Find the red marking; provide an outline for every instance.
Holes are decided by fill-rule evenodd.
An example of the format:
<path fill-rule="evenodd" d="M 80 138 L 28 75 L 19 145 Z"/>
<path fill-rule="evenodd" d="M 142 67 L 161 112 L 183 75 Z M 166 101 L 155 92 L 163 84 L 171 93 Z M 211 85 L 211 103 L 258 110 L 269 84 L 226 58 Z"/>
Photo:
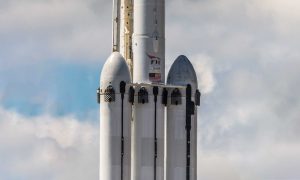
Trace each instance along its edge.
<path fill-rule="evenodd" d="M 147 56 L 152 60 L 155 59 L 160 60 L 160 58 L 149 54 L 147 52 Z"/>

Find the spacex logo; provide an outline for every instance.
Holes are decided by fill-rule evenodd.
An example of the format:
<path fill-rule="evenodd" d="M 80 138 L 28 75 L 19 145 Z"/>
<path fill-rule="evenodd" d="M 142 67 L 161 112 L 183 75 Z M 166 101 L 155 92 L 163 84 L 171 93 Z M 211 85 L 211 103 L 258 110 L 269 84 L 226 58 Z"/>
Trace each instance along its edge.
<path fill-rule="evenodd" d="M 160 65 L 160 58 L 156 56 L 152 55 L 151 55 L 147 53 L 147 56 L 150 58 L 151 62 L 151 66 L 152 64 L 156 64 Z"/>

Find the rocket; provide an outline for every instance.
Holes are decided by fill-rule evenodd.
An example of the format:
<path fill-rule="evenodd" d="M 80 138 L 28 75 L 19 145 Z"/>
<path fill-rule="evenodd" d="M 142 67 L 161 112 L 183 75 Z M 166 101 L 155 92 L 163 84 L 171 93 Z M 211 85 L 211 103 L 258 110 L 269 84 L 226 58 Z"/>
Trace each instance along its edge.
<path fill-rule="evenodd" d="M 100 77 L 100 85 L 97 91 L 97 98 L 100 105 L 100 147 L 99 180 L 197 180 L 197 106 L 200 106 L 200 93 L 197 83 L 197 77 L 193 66 L 186 56 L 181 55 L 174 61 L 165 81 L 165 0 L 113 0 L 113 18 L 112 53 L 104 64 Z"/>

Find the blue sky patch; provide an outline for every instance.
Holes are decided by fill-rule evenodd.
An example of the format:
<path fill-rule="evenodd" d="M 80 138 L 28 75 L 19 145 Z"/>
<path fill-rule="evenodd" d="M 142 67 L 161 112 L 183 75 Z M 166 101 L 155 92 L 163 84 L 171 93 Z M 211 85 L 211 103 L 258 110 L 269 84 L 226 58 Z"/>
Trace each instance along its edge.
<path fill-rule="evenodd" d="M 65 63 L 58 63 L 55 60 L 53 64 L 48 63 L 44 64 L 39 63 L 35 65 L 22 65 L 9 69 L 1 69 L 0 72 L 1 79 L 0 84 L 0 91 L 2 95 L 2 106 L 8 109 L 12 109 L 24 115 L 31 116 L 39 115 L 47 112 L 55 116 L 63 116 L 68 114 L 72 114 L 81 119 L 85 119 L 88 114 L 98 108 L 96 101 L 96 92 L 99 82 L 99 73 L 101 69 L 101 66 Z"/>

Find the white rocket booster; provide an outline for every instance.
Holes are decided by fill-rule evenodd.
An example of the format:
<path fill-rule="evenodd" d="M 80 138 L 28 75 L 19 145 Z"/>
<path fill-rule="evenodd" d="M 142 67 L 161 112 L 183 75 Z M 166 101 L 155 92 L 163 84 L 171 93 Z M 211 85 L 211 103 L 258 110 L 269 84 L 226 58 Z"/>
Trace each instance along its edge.
<path fill-rule="evenodd" d="M 179 56 L 172 65 L 167 78 L 167 83 L 171 85 L 177 85 L 188 86 L 184 89 L 174 88 L 170 89 L 171 97 L 168 104 L 167 111 L 167 148 L 166 171 L 167 180 L 197 180 L 197 111 L 194 109 L 195 105 L 200 105 L 200 93 L 197 89 L 197 79 L 195 71 L 189 60 L 184 56 Z"/>
<path fill-rule="evenodd" d="M 165 84 L 165 0 L 114 0 L 113 21 L 113 52 L 104 65 L 101 75 L 100 86 L 98 90 L 98 100 L 100 104 L 100 180 L 197 180 L 197 113 L 195 106 L 200 104 L 200 93 L 197 89 L 197 78 L 193 66 L 185 56 L 179 56 L 172 66 L 168 75 L 167 84 Z M 167 113 L 165 121 L 165 109 Z"/>
<path fill-rule="evenodd" d="M 136 85 L 136 93 L 137 97 L 133 109 L 133 122 L 132 131 L 133 129 L 132 140 L 132 180 L 163 180 L 164 176 L 164 106 L 161 101 L 162 97 L 163 88 L 150 84 L 155 83 L 164 83 L 165 54 L 164 53 L 164 0 L 134 0 L 134 19 L 133 48 L 133 82 L 138 84 L 143 83 L 147 83 L 150 85 Z"/>
<path fill-rule="evenodd" d="M 100 87 L 98 91 L 101 96 L 98 101 L 101 102 L 100 109 L 100 167 L 99 172 L 101 180 L 130 180 L 131 162 L 131 105 L 128 101 L 128 96 L 129 86 L 126 84 L 131 82 L 129 70 L 125 61 L 119 52 L 114 52 L 107 60 L 102 70 L 100 82 Z"/>

